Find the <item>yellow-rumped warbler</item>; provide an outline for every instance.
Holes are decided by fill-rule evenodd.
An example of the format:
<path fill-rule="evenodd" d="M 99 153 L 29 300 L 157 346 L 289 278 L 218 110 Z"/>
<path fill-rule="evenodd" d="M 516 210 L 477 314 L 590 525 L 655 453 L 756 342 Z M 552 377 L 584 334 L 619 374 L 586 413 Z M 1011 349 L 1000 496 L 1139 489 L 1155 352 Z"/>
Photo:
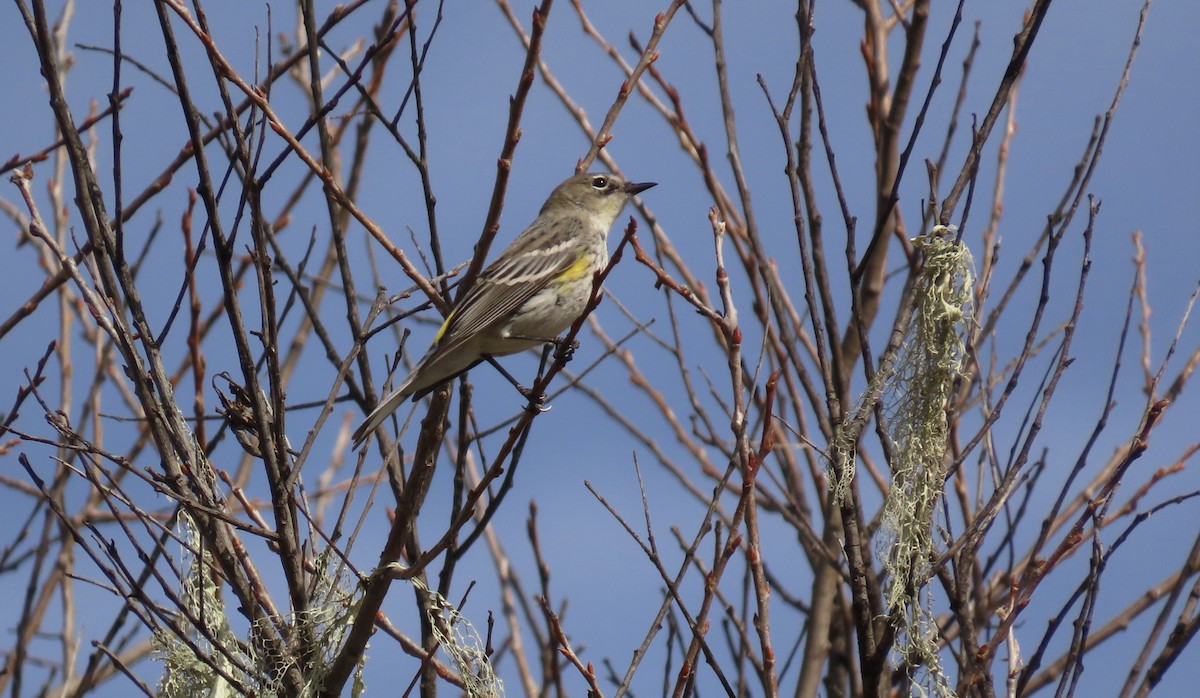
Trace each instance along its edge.
<path fill-rule="evenodd" d="M 629 198 L 657 183 L 633 183 L 609 172 L 574 175 L 557 186 L 540 210 L 538 217 L 487 267 L 446 318 L 428 351 L 402 383 L 383 399 L 352 435 L 356 447 L 409 396 L 416 400 L 489 357 L 511 354 L 548 342 L 564 330 L 583 312 L 592 290 L 594 274 L 607 264 L 607 234 Z"/>

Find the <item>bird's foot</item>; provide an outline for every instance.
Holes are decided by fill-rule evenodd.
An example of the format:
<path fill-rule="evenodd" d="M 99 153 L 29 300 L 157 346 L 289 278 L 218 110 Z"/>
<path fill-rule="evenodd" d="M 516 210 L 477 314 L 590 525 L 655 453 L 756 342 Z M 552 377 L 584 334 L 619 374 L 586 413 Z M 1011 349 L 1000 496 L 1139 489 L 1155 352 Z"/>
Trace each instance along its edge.
<path fill-rule="evenodd" d="M 567 340 L 563 338 L 555 338 L 553 343 L 556 348 L 554 356 L 556 360 L 564 364 L 568 363 L 573 357 L 574 353 L 580 346 L 579 341 L 575 339 Z"/>

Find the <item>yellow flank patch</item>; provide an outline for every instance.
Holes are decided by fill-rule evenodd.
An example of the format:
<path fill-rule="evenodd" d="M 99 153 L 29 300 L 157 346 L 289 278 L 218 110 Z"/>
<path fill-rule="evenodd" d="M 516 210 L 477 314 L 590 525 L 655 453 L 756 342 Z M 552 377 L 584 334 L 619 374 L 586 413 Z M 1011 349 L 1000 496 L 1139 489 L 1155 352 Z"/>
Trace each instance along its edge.
<path fill-rule="evenodd" d="M 435 344 L 441 340 L 448 328 L 457 311 L 457 310 L 451 312 L 441 326 L 435 336 L 433 343 Z"/>
<path fill-rule="evenodd" d="M 557 281 L 564 282 L 569 282 L 578 280 L 586 276 L 591 274 L 591 266 L 592 254 L 584 254 L 579 257 L 557 277 Z"/>

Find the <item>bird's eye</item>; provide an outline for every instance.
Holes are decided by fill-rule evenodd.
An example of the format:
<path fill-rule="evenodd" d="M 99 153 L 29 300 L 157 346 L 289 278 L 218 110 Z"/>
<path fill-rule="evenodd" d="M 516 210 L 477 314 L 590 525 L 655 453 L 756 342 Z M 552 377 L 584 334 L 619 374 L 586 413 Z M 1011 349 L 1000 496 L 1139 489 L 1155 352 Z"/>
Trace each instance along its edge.
<path fill-rule="evenodd" d="M 593 188 L 601 191 L 605 190 L 608 186 L 608 178 L 601 176 L 597 176 L 592 179 L 591 185 L 592 183 Z"/>

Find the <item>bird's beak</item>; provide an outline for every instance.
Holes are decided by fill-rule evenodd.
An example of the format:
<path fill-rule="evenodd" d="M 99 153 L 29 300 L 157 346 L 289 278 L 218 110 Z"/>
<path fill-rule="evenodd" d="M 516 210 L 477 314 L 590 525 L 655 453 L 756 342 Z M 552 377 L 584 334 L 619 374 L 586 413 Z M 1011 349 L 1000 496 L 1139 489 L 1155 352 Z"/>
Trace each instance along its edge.
<path fill-rule="evenodd" d="M 629 182 L 624 185 L 624 192 L 632 196 L 657 185 L 657 182 L 651 182 L 637 183 Z"/>

